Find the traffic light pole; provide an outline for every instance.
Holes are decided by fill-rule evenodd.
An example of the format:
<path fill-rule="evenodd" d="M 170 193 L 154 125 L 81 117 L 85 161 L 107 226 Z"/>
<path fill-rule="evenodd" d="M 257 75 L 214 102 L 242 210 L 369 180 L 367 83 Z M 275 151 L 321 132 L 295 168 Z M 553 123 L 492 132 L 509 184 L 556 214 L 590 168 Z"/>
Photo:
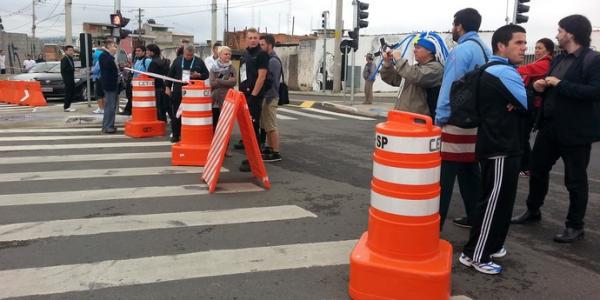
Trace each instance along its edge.
<path fill-rule="evenodd" d="M 334 63 L 333 86 L 333 93 L 339 93 L 341 85 L 342 78 L 341 73 L 342 68 L 341 64 L 342 60 L 341 56 L 342 56 L 340 49 L 341 38 L 343 29 L 343 0 L 336 0 L 336 13 L 335 34 L 334 57 Z"/>
<path fill-rule="evenodd" d="M 89 41 L 89 35 L 85 33 L 85 37 L 84 44 L 86 48 L 86 49 L 82 49 L 86 54 L 86 66 L 85 70 L 86 76 L 86 82 L 87 90 L 86 94 L 87 102 L 88 107 L 91 107 L 91 93 L 90 66 L 90 62 L 94 60 L 89 57 L 90 49 L 88 49 L 87 48 Z"/>
<path fill-rule="evenodd" d="M 322 89 L 324 93 L 326 90 L 327 78 L 327 74 L 326 69 L 327 65 L 326 61 L 327 55 L 326 57 L 327 51 L 326 45 L 327 37 L 327 27 L 328 15 L 328 11 L 324 11 L 322 15 L 323 17 L 323 30 L 324 34 L 323 41 L 323 51 L 322 72 L 322 82 L 323 84 Z"/>
<path fill-rule="evenodd" d="M 355 54 L 356 50 L 353 49 L 351 56 L 351 75 L 350 79 L 351 83 L 350 100 L 352 106 L 354 105 L 355 83 Z M 357 4 L 356 0 L 353 0 L 352 4 L 353 6 L 353 30 L 355 30 L 358 38 L 358 30 L 356 30 L 357 26 L 358 26 L 357 21 Z"/>

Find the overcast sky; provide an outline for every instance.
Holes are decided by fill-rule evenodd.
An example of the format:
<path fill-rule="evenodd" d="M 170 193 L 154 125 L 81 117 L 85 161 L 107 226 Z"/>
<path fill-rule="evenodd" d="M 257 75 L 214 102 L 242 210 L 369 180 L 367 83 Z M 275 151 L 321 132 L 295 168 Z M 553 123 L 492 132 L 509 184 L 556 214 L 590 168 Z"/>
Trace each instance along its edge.
<path fill-rule="evenodd" d="M 505 24 L 507 0 L 482 0 L 478 1 L 456 0 L 421 0 L 411 1 L 369 0 L 369 27 L 361 31 L 362 34 L 383 34 L 427 30 L 446 31 L 450 28 L 453 14 L 458 10 L 467 7 L 472 7 L 478 10 L 483 16 L 482 30 L 493 30 Z M 290 33 L 292 28 L 290 15 L 295 17 L 294 34 L 308 34 L 312 29 L 320 27 L 322 10 L 331 10 L 330 28 L 334 28 L 335 8 L 335 0 L 229 0 L 230 9 L 229 30 L 252 26 L 273 32 Z M 143 8 L 143 21 L 153 17 L 158 23 L 173 27 L 173 31 L 195 34 L 196 43 L 210 39 L 210 0 L 121 0 L 123 15 L 132 19 L 128 27 L 137 28 L 137 8 Z M 524 25 L 528 31 L 530 43 L 542 37 L 554 38 L 559 19 L 570 14 L 582 14 L 587 16 L 595 27 L 600 26 L 600 0 L 531 0 L 529 4 L 531 6 L 529 22 Z M 64 0 L 35 0 L 42 3 L 35 5 L 38 23 L 36 35 L 40 37 L 57 36 L 64 35 Z M 109 14 L 113 11 L 114 0 L 73 0 L 73 35 L 82 32 L 82 22 L 109 22 Z M 0 0 L 0 13 L 6 31 L 31 33 L 31 0 Z M 218 0 L 218 35 L 221 40 L 224 25 L 224 9 L 226 0 Z M 352 24 L 352 6 L 350 0 L 344 0 L 344 12 L 345 28 L 350 28 Z M 512 15 L 513 0 L 509 0 L 509 14 Z"/>

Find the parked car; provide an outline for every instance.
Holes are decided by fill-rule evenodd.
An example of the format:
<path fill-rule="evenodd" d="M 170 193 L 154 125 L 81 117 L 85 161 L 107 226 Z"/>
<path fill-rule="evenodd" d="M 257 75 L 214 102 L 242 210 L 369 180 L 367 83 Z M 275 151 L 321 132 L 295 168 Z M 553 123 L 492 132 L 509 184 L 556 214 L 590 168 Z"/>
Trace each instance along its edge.
<path fill-rule="evenodd" d="M 15 80 L 36 80 L 40 82 L 42 93 L 46 98 L 59 97 L 65 97 L 65 86 L 60 73 L 60 62 L 43 62 L 37 64 L 29 70 L 29 72 L 12 76 L 8 79 Z M 85 73 L 82 69 L 76 69 L 75 76 L 75 99 L 86 100 L 87 84 Z M 93 89 L 93 83 L 91 87 Z"/>

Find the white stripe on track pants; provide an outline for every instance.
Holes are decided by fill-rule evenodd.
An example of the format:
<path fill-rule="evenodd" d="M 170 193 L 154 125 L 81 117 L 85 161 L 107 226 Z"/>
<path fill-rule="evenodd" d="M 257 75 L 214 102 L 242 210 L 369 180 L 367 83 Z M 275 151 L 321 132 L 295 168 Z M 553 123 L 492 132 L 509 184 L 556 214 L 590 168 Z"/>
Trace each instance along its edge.
<path fill-rule="evenodd" d="M 484 263 L 490 261 L 490 255 L 500 250 L 504 243 L 508 232 L 517 190 L 520 166 L 520 156 L 513 157 L 500 157 L 485 159 L 480 161 L 482 173 L 483 195 L 483 201 L 479 202 L 475 212 L 475 217 L 470 234 L 470 239 L 464 247 L 463 253 L 477 262 Z"/>

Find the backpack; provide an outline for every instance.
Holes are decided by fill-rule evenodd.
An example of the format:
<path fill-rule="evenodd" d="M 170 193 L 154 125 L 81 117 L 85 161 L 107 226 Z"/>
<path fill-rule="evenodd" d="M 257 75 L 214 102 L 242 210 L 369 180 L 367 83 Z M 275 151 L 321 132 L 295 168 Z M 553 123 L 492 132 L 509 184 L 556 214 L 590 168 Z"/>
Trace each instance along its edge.
<path fill-rule="evenodd" d="M 458 80 L 453 82 L 450 91 L 450 104 L 451 112 L 448 120 L 448 124 L 463 128 L 475 128 L 479 126 L 480 122 L 480 117 L 478 109 L 479 88 L 482 74 L 489 67 L 495 65 L 504 64 L 503 62 L 496 61 L 487 63 L 482 66 L 478 67 L 471 71 L 466 73 L 463 77 Z"/>
<path fill-rule="evenodd" d="M 289 104 L 289 94 L 288 87 L 285 81 L 283 70 L 283 66 L 279 57 L 275 56 L 275 58 L 279 61 L 281 68 L 281 81 L 279 87 L 279 95 L 278 106 L 281 106 Z"/>

